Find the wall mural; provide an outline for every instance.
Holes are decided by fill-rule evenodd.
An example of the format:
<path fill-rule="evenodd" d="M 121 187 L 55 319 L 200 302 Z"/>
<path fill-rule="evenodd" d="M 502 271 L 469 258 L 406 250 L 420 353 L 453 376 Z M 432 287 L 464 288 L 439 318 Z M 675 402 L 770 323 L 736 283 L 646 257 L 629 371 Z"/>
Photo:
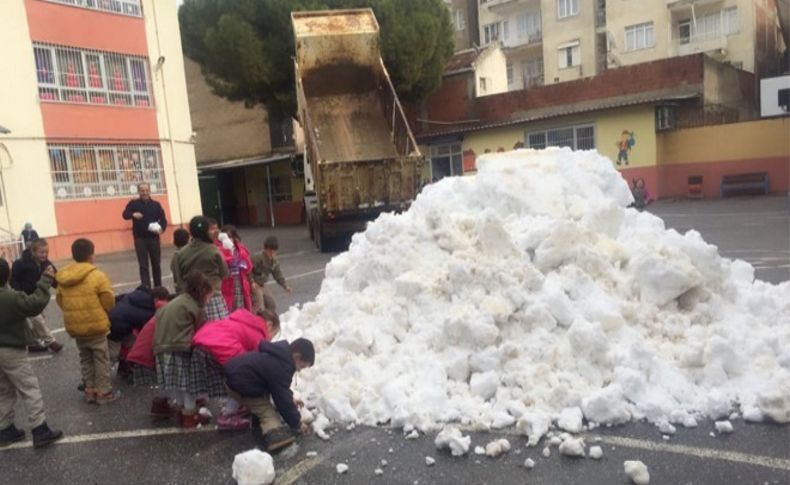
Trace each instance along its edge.
<path fill-rule="evenodd" d="M 618 150 L 617 160 L 616 162 L 619 167 L 624 163 L 627 167 L 629 164 L 629 155 L 632 148 L 636 143 L 634 131 L 624 130 L 623 129 L 620 140 L 616 143 Z"/>

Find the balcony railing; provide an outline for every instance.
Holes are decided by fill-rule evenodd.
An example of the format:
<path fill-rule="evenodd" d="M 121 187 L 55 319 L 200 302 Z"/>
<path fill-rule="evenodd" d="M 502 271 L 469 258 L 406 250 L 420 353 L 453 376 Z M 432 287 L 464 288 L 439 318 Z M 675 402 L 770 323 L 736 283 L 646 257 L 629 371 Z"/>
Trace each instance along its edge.
<path fill-rule="evenodd" d="M 535 44 L 542 42 L 542 32 L 540 31 L 531 33 L 518 35 L 520 34 L 513 35 L 509 37 L 503 41 L 503 47 L 508 48 L 512 48 L 525 46 Z"/>
<path fill-rule="evenodd" d="M 693 34 L 689 36 L 676 36 L 673 40 L 674 47 L 678 55 L 686 55 L 703 52 L 707 52 L 725 49 L 727 48 L 727 37 L 718 32 L 710 33 Z"/>

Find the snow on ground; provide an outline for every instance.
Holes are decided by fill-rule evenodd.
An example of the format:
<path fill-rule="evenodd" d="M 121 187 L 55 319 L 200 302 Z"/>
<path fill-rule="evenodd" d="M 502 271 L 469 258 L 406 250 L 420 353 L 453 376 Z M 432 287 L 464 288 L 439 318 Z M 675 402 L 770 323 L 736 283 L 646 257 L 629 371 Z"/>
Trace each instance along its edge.
<path fill-rule="evenodd" d="M 282 317 L 288 338 L 304 335 L 317 345 L 316 365 L 298 378 L 298 389 L 309 405 L 333 422 L 374 425 L 383 423 L 426 431 L 450 422 L 485 429 L 516 425 L 534 444 L 559 418 L 561 427 L 577 432 L 581 423 L 616 424 L 644 418 L 667 430 L 671 423 L 695 427 L 698 418 L 726 419 L 735 411 L 748 420 L 790 421 L 790 282 L 777 286 L 754 280 L 754 269 L 746 262 L 725 259 L 694 230 L 683 234 L 666 229 L 662 219 L 626 207 L 632 200 L 628 187 L 610 161 L 596 153 L 553 148 L 540 151 L 523 150 L 483 157 L 477 176 L 448 178 L 426 188 L 406 213 L 382 215 L 352 241 L 349 251 L 334 258 L 329 265 L 317 300 L 291 309 Z"/>

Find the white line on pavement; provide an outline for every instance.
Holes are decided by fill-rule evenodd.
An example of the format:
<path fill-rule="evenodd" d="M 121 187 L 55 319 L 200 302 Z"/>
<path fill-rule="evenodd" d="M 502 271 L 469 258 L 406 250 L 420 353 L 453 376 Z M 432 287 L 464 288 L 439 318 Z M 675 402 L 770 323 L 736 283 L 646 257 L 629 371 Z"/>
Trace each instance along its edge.
<path fill-rule="evenodd" d="M 306 459 L 298 463 L 277 477 L 277 485 L 290 485 L 298 481 L 301 477 L 324 461 L 323 457 L 318 456 Z"/>
<path fill-rule="evenodd" d="M 100 433 L 80 435 L 67 436 L 57 442 L 56 445 L 71 444 L 110 440 L 156 436 L 197 433 L 211 431 L 217 432 L 214 426 L 195 429 L 175 428 L 177 427 L 154 429 L 147 429 Z M 19 443 L 13 444 L 7 447 L 0 449 L 0 451 L 18 449 L 29 448 L 33 446 L 31 440 Z"/>
<path fill-rule="evenodd" d="M 39 361 L 51 359 L 54 357 L 51 355 L 44 355 L 42 356 L 28 357 L 28 361 Z"/>

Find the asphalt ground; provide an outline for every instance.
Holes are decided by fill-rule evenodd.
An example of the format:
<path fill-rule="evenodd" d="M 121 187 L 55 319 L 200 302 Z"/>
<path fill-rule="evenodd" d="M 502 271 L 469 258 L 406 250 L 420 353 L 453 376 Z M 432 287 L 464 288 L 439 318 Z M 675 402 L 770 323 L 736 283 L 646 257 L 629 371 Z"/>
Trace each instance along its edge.
<path fill-rule="evenodd" d="M 298 445 L 275 457 L 278 484 L 358 484 L 377 483 L 400 484 L 623 484 L 630 483 L 623 471 L 623 460 L 641 460 L 649 467 L 652 484 L 727 484 L 790 485 L 790 426 L 734 422 L 735 433 L 723 436 L 715 432 L 712 422 L 701 422 L 696 429 L 681 429 L 667 441 L 652 425 L 641 423 L 598 429 L 585 436 L 588 445 L 599 444 L 605 453 L 600 461 L 562 457 L 554 447 L 548 459 L 541 454 L 544 444 L 526 449 L 526 439 L 511 430 L 471 433 L 473 447 L 501 437 L 509 439 L 513 450 L 495 459 L 473 455 L 455 458 L 434 449 L 432 434 L 408 441 L 399 430 L 377 428 L 335 429 L 329 442 L 310 436 L 300 438 Z M 131 388 L 119 382 L 123 395 L 119 401 L 104 407 L 84 404 L 76 387 L 80 381 L 77 348 L 62 330 L 60 311 L 54 303 L 45 311 L 49 325 L 66 346 L 60 354 L 30 355 L 42 387 L 50 424 L 65 431 L 65 440 L 45 450 L 33 450 L 27 441 L 0 452 L 0 484 L 230 484 L 233 456 L 255 446 L 248 432 L 218 432 L 211 426 L 188 433 L 169 423 L 153 424 L 146 415 L 152 391 Z M 743 258 L 756 266 L 758 277 L 775 283 L 790 280 L 790 222 L 787 197 L 765 197 L 706 201 L 659 202 L 648 209 L 664 218 L 668 226 L 683 231 L 695 228 L 725 256 Z M 316 253 L 304 227 L 241 230 L 252 251 L 261 248 L 264 237 L 273 233 L 280 238 L 282 267 L 295 293 L 289 295 L 275 286 L 271 290 L 280 308 L 312 300 L 320 290 L 324 266 L 333 255 Z M 124 253 L 99 257 L 98 264 L 109 274 L 119 292 L 135 288 L 137 276 L 133 253 Z M 29 431 L 22 406 L 17 407 L 17 426 Z M 338 463 L 348 464 L 349 472 L 339 476 L 335 468 Z M 527 456 L 537 463 L 531 471 L 522 466 Z M 425 465 L 426 455 L 435 459 L 435 465 Z M 165 250 L 163 258 L 166 267 L 171 251 Z M 374 475 L 375 468 L 382 468 L 383 475 Z"/>

